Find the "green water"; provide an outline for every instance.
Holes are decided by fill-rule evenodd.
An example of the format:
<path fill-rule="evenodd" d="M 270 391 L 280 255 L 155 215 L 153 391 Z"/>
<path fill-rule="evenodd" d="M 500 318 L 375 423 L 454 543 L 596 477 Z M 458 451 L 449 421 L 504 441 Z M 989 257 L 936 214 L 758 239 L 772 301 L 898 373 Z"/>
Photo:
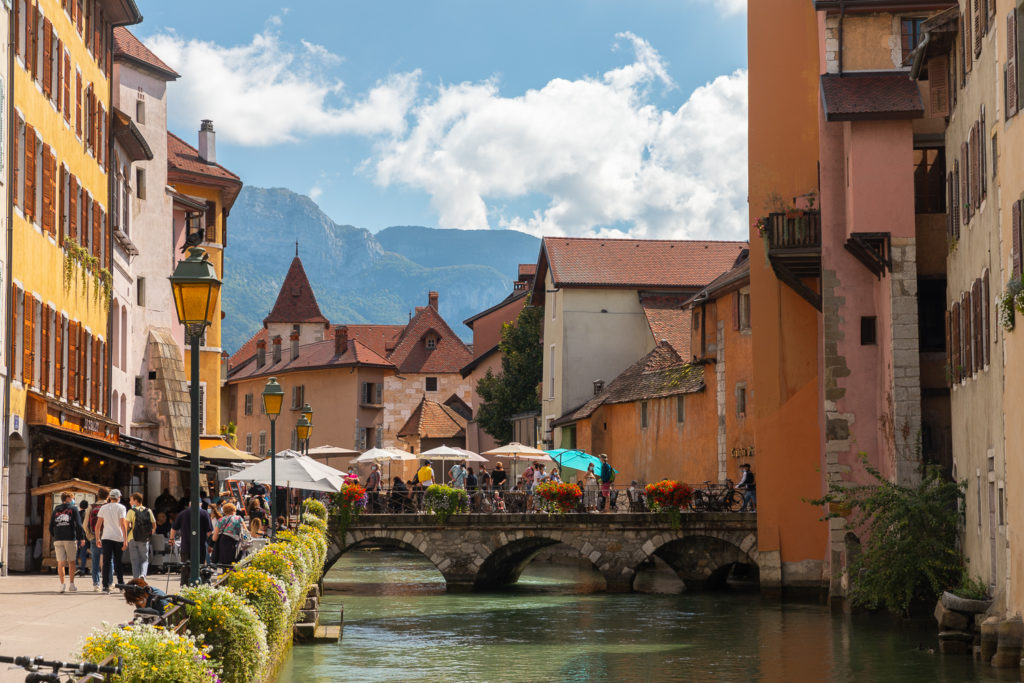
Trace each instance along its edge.
<path fill-rule="evenodd" d="M 279 681 L 808 681 L 939 681 L 944 682 L 1017 680 L 1016 672 L 1007 675 L 972 663 L 969 657 L 943 657 L 928 651 L 936 643 L 934 625 L 897 624 L 885 618 L 834 616 L 824 606 L 762 600 L 756 592 L 685 593 L 670 572 L 652 570 L 637 577 L 638 594 L 612 595 L 597 592 L 603 581 L 592 569 L 533 563 L 517 585 L 502 593 L 446 594 L 440 574 L 419 554 L 380 550 L 349 552 L 330 572 L 326 581 L 341 592 L 325 596 L 322 621 L 336 620 L 343 601 L 345 614 L 343 640 L 336 645 L 296 646 L 282 669 Z"/>

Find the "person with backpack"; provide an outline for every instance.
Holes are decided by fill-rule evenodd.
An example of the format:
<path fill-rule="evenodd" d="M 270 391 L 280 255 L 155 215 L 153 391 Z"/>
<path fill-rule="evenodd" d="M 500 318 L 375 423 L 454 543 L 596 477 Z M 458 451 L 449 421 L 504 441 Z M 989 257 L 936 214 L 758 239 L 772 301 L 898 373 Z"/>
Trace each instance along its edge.
<path fill-rule="evenodd" d="M 599 476 L 600 481 L 601 499 L 601 511 L 608 512 L 613 511 L 614 505 L 612 499 L 612 493 L 611 488 L 615 478 L 615 471 L 609 463 L 607 454 L 602 453 L 600 457 L 601 461 Z"/>
<path fill-rule="evenodd" d="M 132 567 L 133 578 L 145 578 L 148 571 L 149 561 L 150 541 L 156 526 L 155 516 L 151 510 L 143 506 L 143 497 L 141 493 L 135 492 L 130 495 L 131 509 L 127 512 L 128 532 L 128 546 L 129 556 Z"/>
<path fill-rule="evenodd" d="M 86 513 L 85 534 L 89 542 L 91 562 L 91 570 L 94 592 L 100 592 L 102 554 L 96 544 L 95 530 L 98 522 L 98 512 L 104 504 L 109 492 L 105 489 L 99 489 L 96 494 L 95 501 L 91 503 Z"/>
<path fill-rule="evenodd" d="M 119 489 L 111 489 L 107 497 L 107 503 L 99 509 L 97 525 L 94 532 L 96 537 L 96 547 L 102 549 L 103 561 L 102 574 L 103 592 L 108 594 L 115 574 L 117 578 L 117 583 L 123 583 L 122 561 L 123 553 L 127 546 L 127 514 L 124 506 L 120 503 L 121 493 Z"/>
<path fill-rule="evenodd" d="M 61 493 L 61 502 L 53 511 L 50 522 L 50 530 L 54 545 L 60 586 L 59 592 L 64 593 L 66 589 L 64 577 L 65 571 L 68 573 L 71 593 L 77 591 L 74 581 L 75 571 L 75 562 L 78 546 L 85 543 L 85 535 L 80 520 L 79 514 L 74 502 L 72 493 L 66 491 Z"/>

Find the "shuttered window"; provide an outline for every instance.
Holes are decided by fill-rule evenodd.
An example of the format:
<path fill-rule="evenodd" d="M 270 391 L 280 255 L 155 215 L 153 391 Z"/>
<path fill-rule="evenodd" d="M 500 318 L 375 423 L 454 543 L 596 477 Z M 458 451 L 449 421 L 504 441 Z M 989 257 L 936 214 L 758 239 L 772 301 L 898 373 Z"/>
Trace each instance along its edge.
<path fill-rule="evenodd" d="M 1016 114 L 1018 109 L 1017 76 L 1018 53 L 1017 40 L 1017 10 L 1012 8 L 1007 17 L 1006 26 L 1006 58 L 1004 70 L 1005 116 L 1008 119 Z"/>
<path fill-rule="evenodd" d="M 983 354 L 984 334 L 982 326 L 982 310 L 981 281 L 979 277 L 973 282 L 971 291 L 972 311 L 972 333 L 973 351 L 972 355 L 973 361 L 972 366 L 973 374 L 977 374 L 984 367 Z"/>
<path fill-rule="evenodd" d="M 76 88 L 75 125 L 76 135 L 80 138 L 82 137 L 83 127 L 83 118 L 82 103 L 83 87 L 81 73 L 76 73 Z"/>
<path fill-rule="evenodd" d="M 71 77 L 70 58 L 69 54 L 63 54 L 63 114 L 66 122 L 70 123 L 72 111 L 71 98 Z"/>
<path fill-rule="evenodd" d="M 44 95 L 49 98 L 52 97 L 52 86 L 53 88 L 51 63 L 53 58 L 52 43 L 52 25 L 48 18 L 44 18 L 42 24 L 42 35 L 41 39 L 43 56 L 41 65 L 42 77 L 42 87 Z"/>
<path fill-rule="evenodd" d="M 928 61 L 929 107 L 929 116 L 933 118 L 940 118 L 950 115 L 949 62 L 947 56 L 938 56 Z"/>
<path fill-rule="evenodd" d="M 18 319 L 18 312 L 20 303 L 22 300 L 22 294 L 20 289 L 16 285 L 12 285 L 11 300 L 11 313 L 9 333 L 10 341 L 9 355 L 11 367 L 9 371 L 15 379 L 20 381 L 21 377 L 16 368 L 17 362 L 20 357 L 18 343 L 18 333 L 20 330 Z"/>
<path fill-rule="evenodd" d="M 53 236 L 56 232 L 56 157 L 51 147 L 44 143 L 42 153 L 42 161 L 43 165 L 42 174 L 42 229 Z"/>
<path fill-rule="evenodd" d="M 1022 212 L 1021 201 L 1018 200 L 1012 203 L 1011 218 L 1012 252 L 1012 274 L 1014 278 L 1020 278 L 1022 271 Z"/>
<path fill-rule="evenodd" d="M 981 355 L 983 366 L 988 368 L 990 361 L 991 333 L 991 321 L 989 279 L 989 270 L 985 268 L 981 281 L 981 292 L 982 330 L 982 353 Z"/>
<path fill-rule="evenodd" d="M 67 341 L 68 351 L 67 358 L 68 376 L 67 393 L 69 401 L 79 401 L 78 380 L 78 372 L 79 364 L 78 360 L 79 348 L 79 327 L 78 323 L 74 321 L 70 321 L 68 325 L 68 336 Z"/>
<path fill-rule="evenodd" d="M 951 372 L 952 380 L 954 384 L 959 382 L 961 378 L 961 356 L 960 335 L 959 302 L 954 302 L 952 306 L 951 315 L 951 335 L 952 363 Z"/>
<path fill-rule="evenodd" d="M 53 392 L 56 397 L 61 398 L 64 392 L 64 376 L 66 345 L 66 336 L 65 331 L 66 319 L 57 311 L 55 311 L 54 342 L 54 377 Z"/>
<path fill-rule="evenodd" d="M 207 202 L 205 218 L 205 232 L 204 241 L 209 242 L 216 242 L 216 204 L 213 202 Z"/>
<path fill-rule="evenodd" d="M 51 336 L 50 332 L 52 319 L 52 311 L 48 305 L 42 305 L 41 310 L 42 314 L 40 320 L 40 345 L 39 349 L 40 355 L 40 391 L 45 394 L 51 387 L 50 379 L 51 361 L 50 344 Z"/>
<path fill-rule="evenodd" d="M 24 203 L 23 208 L 27 220 L 34 222 L 36 215 L 35 191 L 36 179 L 36 139 L 34 127 L 26 123 L 25 130 L 25 164 Z"/>
<path fill-rule="evenodd" d="M 79 188 L 77 178 L 70 173 L 69 184 L 70 189 L 69 196 L 69 235 L 71 239 L 77 241 L 78 237 L 78 217 L 79 195 Z"/>
<path fill-rule="evenodd" d="M 23 335 L 22 339 L 23 353 L 23 381 L 26 386 L 32 385 L 35 379 L 33 373 L 34 367 L 35 311 L 35 302 L 30 292 L 26 291 L 23 296 Z"/>

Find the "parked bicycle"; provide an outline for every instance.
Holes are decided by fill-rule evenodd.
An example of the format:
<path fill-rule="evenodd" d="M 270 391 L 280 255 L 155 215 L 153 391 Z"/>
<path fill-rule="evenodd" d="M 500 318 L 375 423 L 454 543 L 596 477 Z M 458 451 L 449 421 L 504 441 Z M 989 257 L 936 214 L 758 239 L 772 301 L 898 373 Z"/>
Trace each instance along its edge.
<path fill-rule="evenodd" d="M 695 511 L 738 511 L 742 504 L 742 496 L 733 486 L 733 482 L 727 479 L 724 485 L 714 484 L 710 481 L 704 481 L 704 488 L 698 488 L 694 491 L 691 501 L 691 508 Z"/>
<path fill-rule="evenodd" d="M 7 663 L 22 668 L 28 672 L 25 679 L 26 683 L 68 683 L 84 676 L 103 680 L 108 676 L 122 674 L 123 662 L 119 656 L 116 666 L 105 666 L 84 662 L 78 663 L 46 660 L 42 657 L 15 656 L 13 657 L 0 655 L 0 663 Z"/>

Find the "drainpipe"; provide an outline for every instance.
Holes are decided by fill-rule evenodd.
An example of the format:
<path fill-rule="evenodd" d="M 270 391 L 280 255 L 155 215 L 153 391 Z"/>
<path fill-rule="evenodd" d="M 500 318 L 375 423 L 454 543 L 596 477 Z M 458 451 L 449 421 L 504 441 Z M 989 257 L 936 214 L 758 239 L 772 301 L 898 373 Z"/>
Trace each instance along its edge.
<path fill-rule="evenodd" d="M 6 294 L 5 323 L 10 324 L 13 301 L 12 296 L 13 210 L 13 199 L 8 195 L 6 205 L 6 248 L 5 252 L 7 268 L 4 274 L 4 285 Z M 12 358 L 8 358 L 4 387 L 4 410 L 2 463 L 5 470 L 10 466 L 10 402 Z M 8 122 L 8 144 L 15 139 L 16 132 L 13 115 L 14 73 L 15 64 L 14 49 L 8 49 L 8 66 L 6 111 Z M 9 543 L 9 525 L 1 522 L 4 526 L 0 530 L 0 576 L 7 576 L 6 560 Z M 5 501 L 10 506 L 8 484 L 9 480 L 0 476 L 0 506 Z M 8 12 L 8 46 L 14 46 L 16 28 L 12 12 Z M 11 159 L 7 169 L 7 181 L 8 193 L 15 191 L 13 166 L 16 160 Z M 8 335 L 13 334 L 15 330 L 7 330 Z"/>
<path fill-rule="evenodd" d="M 843 28 L 846 8 L 845 7 L 845 0 L 840 0 L 839 5 L 840 9 L 840 13 L 838 25 L 838 72 L 841 77 L 843 74 L 843 53 L 844 35 Z"/>
<path fill-rule="evenodd" d="M 931 32 L 925 32 L 922 41 L 915 49 L 910 75 L 911 80 L 917 80 L 924 63 L 924 55 L 931 38 Z"/>
<path fill-rule="evenodd" d="M 107 119 L 105 123 L 107 131 L 106 149 L 105 153 L 107 177 L 107 240 L 103 247 L 106 252 L 106 263 L 111 276 L 111 289 L 107 304 L 108 315 L 106 353 L 107 358 L 105 377 L 105 396 L 101 397 L 100 410 L 104 417 L 109 419 L 110 415 L 112 388 L 113 360 L 111 356 L 115 351 L 112 347 L 114 325 L 120 322 L 119 312 L 114 310 L 112 304 L 115 293 L 114 282 L 115 265 L 113 259 L 113 227 L 114 219 L 110 211 L 114 204 L 113 198 L 117 188 L 110 181 L 111 170 L 116 174 L 114 154 L 114 137 L 112 128 L 115 79 L 113 57 L 113 25 L 107 27 L 107 37 L 106 44 L 109 48 L 106 61 L 109 72 Z M 119 334 L 121 345 L 128 344 L 127 330 Z M 143 493 L 147 492 L 148 482 L 143 482 Z M 131 421 L 122 417 L 127 428 Z M 108 410 L 103 411 L 103 405 L 108 405 Z M 129 277 L 131 272 L 129 254 Z"/>

